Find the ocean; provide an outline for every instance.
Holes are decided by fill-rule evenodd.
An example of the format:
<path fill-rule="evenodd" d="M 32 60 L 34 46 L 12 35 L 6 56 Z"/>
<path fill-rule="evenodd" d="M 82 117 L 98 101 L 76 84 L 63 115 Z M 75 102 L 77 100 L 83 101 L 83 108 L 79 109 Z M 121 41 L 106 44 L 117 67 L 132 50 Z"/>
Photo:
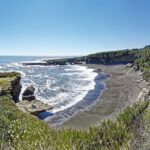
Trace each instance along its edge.
<path fill-rule="evenodd" d="M 107 78 L 107 75 L 103 74 L 98 75 L 98 73 L 94 72 L 94 69 L 90 69 L 85 66 L 72 65 L 58 66 L 23 66 L 21 62 L 44 62 L 44 60 L 53 59 L 55 57 L 37 57 L 31 56 L 33 57 L 23 56 L 0 56 L 0 72 L 6 71 L 10 72 L 11 71 L 15 71 L 21 73 L 22 77 L 21 82 L 22 86 L 22 90 L 20 96 L 21 101 L 23 91 L 29 86 L 32 85 L 34 86 L 36 90 L 35 93 L 36 99 L 53 106 L 53 109 L 49 112 L 39 114 L 39 118 L 43 119 L 48 122 L 54 125 L 60 124 L 74 115 L 78 112 L 86 109 L 95 102 L 96 97 L 98 97 L 101 92 L 105 89 L 105 85 L 103 81 Z"/>

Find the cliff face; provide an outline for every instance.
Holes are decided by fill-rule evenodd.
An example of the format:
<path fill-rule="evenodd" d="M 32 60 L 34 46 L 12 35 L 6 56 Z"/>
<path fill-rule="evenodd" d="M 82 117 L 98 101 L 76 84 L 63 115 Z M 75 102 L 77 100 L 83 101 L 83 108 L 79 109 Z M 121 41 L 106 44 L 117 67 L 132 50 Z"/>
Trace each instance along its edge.
<path fill-rule="evenodd" d="M 91 56 L 87 58 L 86 63 L 89 64 L 102 64 L 106 65 L 113 64 L 121 63 L 124 64 L 129 63 L 133 63 L 134 61 L 134 59 L 130 57 L 121 57 L 117 59 L 112 58 L 108 57 L 102 58 L 104 57 L 100 58 L 102 57 L 97 57 Z"/>
<path fill-rule="evenodd" d="M 21 91 L 22 86 L 21 85 L 20 81 L 21 79 L 21 75 L 18 73 L 10 72 L 12 73 L 0 73 L 0 96 L 8 95 L 12 95 L 11 96 L 15 103 L 16 102 L 19 100 L 19 95 Z"/>
<path fill-rule="evenodd" d="M 21 90 L 22 87 L 20 82 L 21 78 L 21 76 L 16 76 L 16 77 L 12 82 L 11 80 L 10 93 L 11 95 L 13 100 L 16 102 L 19 100 L 19 97 Z"/>
<path fill-rule="evenodd" d="M 131 50 L 124 50 L 118 51 L 104 52 L 93 54 L 87 56 L 86 63 L 91 64 L 89 63 L 94 64 L 110 64 L 125 63 L 133 63 L 138 56 L 139 51 L 138 49 L 135 49 Z"/>

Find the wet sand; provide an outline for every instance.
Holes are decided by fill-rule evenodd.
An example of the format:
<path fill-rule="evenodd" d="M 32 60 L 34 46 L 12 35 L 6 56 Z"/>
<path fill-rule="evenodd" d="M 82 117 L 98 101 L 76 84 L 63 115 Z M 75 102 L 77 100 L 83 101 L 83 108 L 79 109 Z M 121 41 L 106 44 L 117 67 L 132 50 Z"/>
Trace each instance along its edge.
<path fill-rule="evenodd" d="M 96 102 L 93 106 L 86 110 L 81 112 L 79 112 L 74 116 L 62 124 L 61 127 L 66 128 L 87 129 L 91 126 L 97 125 L 101 121 L 104 119 L 115 119 L 119 112 L 122 111 L 125 106 L 133 104 L 136 100 L 141 89 L 145 87 L 146 86 L 146 82 L 142 80 L 142 78 L 140 74 L 140 72 L 133 72 L 129 69 L 125 68 L 125 65 L 114 65 L 110 66 L 98 65 L 87 65 L 88 67 L 97 69 L 98 68 L 102 68 L 103 72 L 111 75 L 111 79 L 110 77 L 106 82 L 106 90 L 104 90 L 101 96 L 99 96 Z"/>

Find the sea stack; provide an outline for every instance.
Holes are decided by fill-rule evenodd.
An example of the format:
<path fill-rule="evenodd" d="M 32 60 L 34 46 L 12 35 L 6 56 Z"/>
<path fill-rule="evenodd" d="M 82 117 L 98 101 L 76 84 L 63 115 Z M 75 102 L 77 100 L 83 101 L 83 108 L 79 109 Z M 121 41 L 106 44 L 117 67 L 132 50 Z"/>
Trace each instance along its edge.
<path fill-rule="evenodd" d="M 22 99 L 23 100 L 29 100 L 30 101 L 35 100 L 34 91 L 35 93 L 35 88 L 32 86 L 28 86 L 30 87 L 27 87 L 23 94 Z"/>

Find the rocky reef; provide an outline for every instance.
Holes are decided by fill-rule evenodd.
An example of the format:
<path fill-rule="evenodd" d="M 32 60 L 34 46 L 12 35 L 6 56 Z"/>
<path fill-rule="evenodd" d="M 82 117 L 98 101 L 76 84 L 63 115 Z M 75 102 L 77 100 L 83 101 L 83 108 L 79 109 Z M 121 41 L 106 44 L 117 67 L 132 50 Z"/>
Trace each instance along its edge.
<path fill-rule="evenodd" d="M 20 109 L 24 112 L 26 112 L 33 115 L 38 115 L 38 114 L 47 110 L 51 110 L 53 107 L 38 100 L 33 100 L 31 101 L 25 100 L 22 101 L 15 104 L 18 106 L 19 110 Z"/>
<path fill-rule="evenodd" d="M 25 66 L 31 65 L 32 66 L 38 65 L 43 66 L 53 66 L 51 65 L 55 66 L 60 65 L 64 65 L 73 64 L 71 65 L 78 64 L 85 64 L 86 62 L 86 57 L 76 57 L 72 58 L 66 58 L 62 59 L 64 58 L 60 59 L 46 60 L 43 62 L 37 62 L 23 63 L 21 63 Z"/>

